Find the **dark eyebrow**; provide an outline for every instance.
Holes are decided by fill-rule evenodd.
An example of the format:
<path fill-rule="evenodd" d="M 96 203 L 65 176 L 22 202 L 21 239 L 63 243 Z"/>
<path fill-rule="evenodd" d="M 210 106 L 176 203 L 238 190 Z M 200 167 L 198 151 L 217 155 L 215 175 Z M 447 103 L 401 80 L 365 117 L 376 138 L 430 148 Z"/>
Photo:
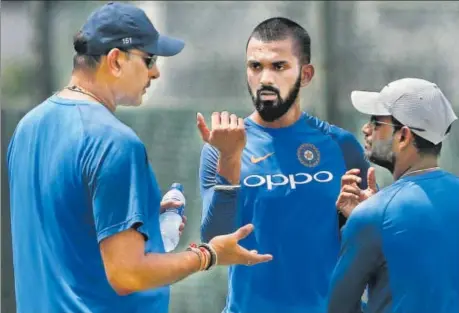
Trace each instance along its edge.
<path fill-rule="evenodd" d="M 286 61 L 275 61 L 277 62 L 272 62 L 272 64 L 276 66 L 279 66 L 284 65 L 289 63 Z"/>

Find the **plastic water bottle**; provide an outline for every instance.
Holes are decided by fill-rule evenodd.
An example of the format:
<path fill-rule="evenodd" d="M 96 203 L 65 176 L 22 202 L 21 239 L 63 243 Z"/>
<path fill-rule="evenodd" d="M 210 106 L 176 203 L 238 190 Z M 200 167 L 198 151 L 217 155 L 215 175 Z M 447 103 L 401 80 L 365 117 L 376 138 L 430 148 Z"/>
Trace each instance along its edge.
<path fill-rule="evenodd" d="M 164 245 L 166 252 L 169 252 L 175 249 L 179 242 L 179 228 L 182 221 L 182 217 L 184 212 L 185 204 L 185 198 L 183 194 L 183 186 L 178 183 L 173 183 L 170 189 L 163 197 L 162 201 L 167 201 L 171 200 L 175 201 L 179 201 L 183 203 L 183 205 L 177 208 L 166 209 L 166 211 L 160 215 L 160 225 L 161 233 Z"/>

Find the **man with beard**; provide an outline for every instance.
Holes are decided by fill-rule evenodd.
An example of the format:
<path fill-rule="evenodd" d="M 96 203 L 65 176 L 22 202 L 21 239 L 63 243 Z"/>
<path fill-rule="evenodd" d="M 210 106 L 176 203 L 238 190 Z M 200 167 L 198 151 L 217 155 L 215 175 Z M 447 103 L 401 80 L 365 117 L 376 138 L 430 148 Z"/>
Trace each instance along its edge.
<path fill-rule="evenodd" d="M 338 313 L 359 312 L 360 295 L 368 283 L 369 297 L 365 312 L 433 313 L 459 313 L 459 178 L 438 167 L 438 158 L 444 141 L 457 117 L 452 110 L 451 105 L 436 84 L 420 79 L 406 78 L 389 83 L 380 93 L 356 91 L 351 94 L 352 103 L 358 111 L 371 116 L 370 121 L 364 127 L 366 153 L 372 162 L 388 169 L 396 182 L 376 193 L 370 190 L 362 191 L 357 185 L 361 178 L 354 175 L 359 171 L 350 171 L 342 177 L 343 187 L 337 203 L 340 210 L 353 211 L 344 228 L 341 255 L 332 278 L 329 311 Z"/>
<path fill-rule="evenodd" d="M 258 25 L 253 31 L 247 43 L 247 74 L 248 88 L 256 110 L 244 120 L 226 112 L 212 114 L 211 129 L 225 130 L 220 136 L 211 135 L 202 115 L 198 114 L 198 127 L 205 144 L 202 151 L 200 167 L 200 188 L 203 201 L 203 213 L 201 230 L 202 240 L 207 241 L 218 235 L 229 233 L 239 225 L 251 222 L 256 226 L 254 234 L 240 242 L 245 248 L 273 255 L 273 261 L 253 267 L 234 266 L 229 268 L 229 293 L 224 313 L 280 313 L 318 313 L 325 312 L 330 276 L 338 258 L 340 237 L 339 222 L 335 203 L 340 190 L 340 178 L 348 169 L 357 168 L 366 176 L 369 165 L 364 157 L 363 150 L 352 134 L 301 111 L 299 91 L 309 84 L 314 74 L 314 68 L 310 63 L 310 38 L 307 32 L 298 24 L 285 18 L 271 18 Z M 361 183 L 361 188 L 367 188 L 366 179 Z"/>

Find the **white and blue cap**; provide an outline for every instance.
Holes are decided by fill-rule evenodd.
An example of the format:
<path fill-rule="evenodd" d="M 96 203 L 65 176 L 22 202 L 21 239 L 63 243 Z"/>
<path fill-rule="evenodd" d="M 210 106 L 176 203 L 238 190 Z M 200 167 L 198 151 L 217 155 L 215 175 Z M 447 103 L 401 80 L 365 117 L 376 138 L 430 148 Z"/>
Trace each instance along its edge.
<path fill-rule="evenodd" d="M 434 144 L 442 142 L 448 135 L 448 130 L 452 124 L 457 118 L 450 103 L 438 86 L 434 83 L 422 79 L 414 78 L 404 78 L 390 83 L 379 92 L 359 91 L 353 91 L 351 94 L 351 101 L 354 107 L 362 113 L 370 115 L 381 116 L 392 116 L 404 125 L 410 128 L 416 134 Z"/>
<path fill-rule="evenodd" d="M 102 55 L 114 48 L 126 50 L 131 49 L 138 49 L 152 55 L 163 56 L 173 56 L 181 52 L 184 47 L 184 41 L 160 34 L 142 9 L 130 4 L 118 2 L 111 2 L 102 6 L 91 14 L 81 29 L 83 35 L 87 42 L 85 54 L 92 55 Z"/>

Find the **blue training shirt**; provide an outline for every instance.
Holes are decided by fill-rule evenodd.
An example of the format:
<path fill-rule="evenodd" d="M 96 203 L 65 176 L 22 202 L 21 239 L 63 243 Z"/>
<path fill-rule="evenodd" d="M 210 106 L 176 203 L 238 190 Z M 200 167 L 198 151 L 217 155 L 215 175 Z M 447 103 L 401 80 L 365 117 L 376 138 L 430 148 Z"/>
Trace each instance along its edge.
<path fill-rule="evenodd" d="M 298 313 L 324 313 L 326 309 L 329 281 L 339 253 L 340 235 L 338 216 L 335 204 L 340 191 L 341 177 L 348 169 L 360 167 L 363 179 L 362 188 L 366 188 L 366 176 L 369 165 L 364 156 L 362 148 L 351 133 L 303 113 L 300 119 L 289 127 L 276 129 L 261 127 L 249 118 L 245 119 L 247 143 L 242 156 L 241 189 L 237 191 L 222 191 L 213 189 L 218 184 L 229 184 L 224 178 L 217 174 L 218 151 L 207 143 L 203 148 L 200 167 L 200 187 L 203 200 L 203 212 L 201 230 L 202 240 L 207 241 L 217 235 L 228 233 L 248 223 L 254 223 L 255 232 L 239 243 L 248 249 L 255 249 L 260 253 L 269 253 L 273 255 L 272 262 L 251 266 L 230 266 L 229 271 L 229 290 L 225 313 Z"/>
<path fill-rule="evenodd" d="M 365 312 L 374 313 L 459 313 L 459 178 L 441 169 L 414 176 L 407 176 L 386 187 L 354 209 L 343 230 L 343 238 L 341 255 L 332 279 L 329 313 L 340 313 L 359 312 L 360 296 L 367 282 L 369 286 L 369 297 Z"/>
<path fill-rule="evenodd" d="M 98 245 L 103 239 L 134 226 L 146 237 L 146 252 L 164 253 L 164 248 L 159 229 L 159 217 L 160 193 L 154 174 L 148 163 L 145 146 L 133 131 L 121 122 L 106 108 L 99 104 L 83 101 L 62 99 L 54 95 L 28 113 L 19 123 L 11 140 L 7 154 L 10 191 L 13 259 L 17 308 L 17 313 L 115 313 L 168 312 L 169 286 L 119 297 L 108 283 Z"/>

